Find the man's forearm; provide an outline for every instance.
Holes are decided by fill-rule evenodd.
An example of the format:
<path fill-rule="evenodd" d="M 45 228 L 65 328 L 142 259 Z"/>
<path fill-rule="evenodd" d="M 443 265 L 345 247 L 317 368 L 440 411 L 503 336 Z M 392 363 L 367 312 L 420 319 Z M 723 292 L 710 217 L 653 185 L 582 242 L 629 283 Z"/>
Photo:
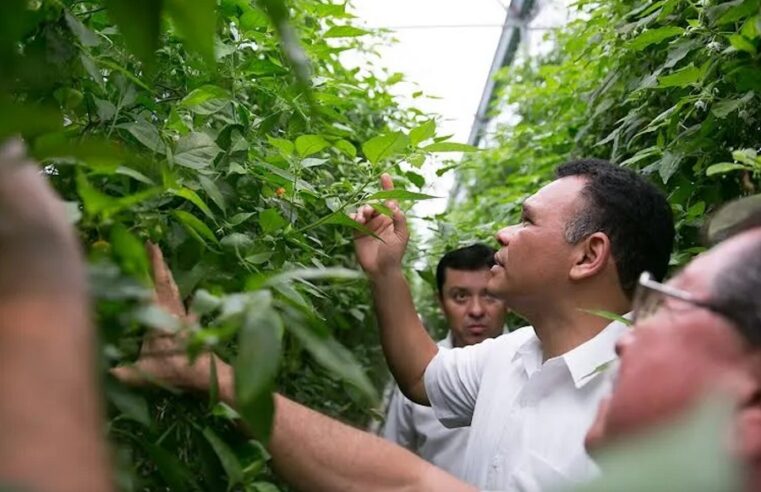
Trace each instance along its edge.
<path fill-rule="evenodd" d="M 94 355 L 89 322 L 84 308 L 85 300 L 62 296 L 59 302 L 28 298 L 0 302 L 0 394 L 4 395 L 0 411 L 0 480 L 36 491 L 65 492 L 98 492 L 111 490 L 106 446 L 102 434 L 102 420 L 99 410 L 99 400 L 95 392 Z"/>
<path fill-rule="evenodd" d="M 296 489 L 313 492 L 355 491 L 360 492 L 407 491 L 412 492 L 445 491 L 452 492 L 471 492 L 475 489 L 402 448 L 369 433 L 353 428 L 276 394 L 275 418 L 272 436 L 268 447 L 277 473 Z M 218 384 L 221 399 L 235 407 L 232 368 L 223 364 L 218 364 Z M 199 380 L 198 386 L 209 386 L 206 382 Z"/>
<path fill-rule="evenodd" d="M 415 403 L 429 405 L 423 382 L 423 376 L 426 368 L 438 351 L 437 346 L 426 331 L 417 314 L 407 282 L 401 269 L 385 274 L 378 274 L 371 277 L 371 283 L 383 349 L 390 369 L 403 393 Z"/>
<path fill-rule="evenodd" d="M 23 148 L 17 146 L 0 148 L 0 396 L 0 481 L 38 492 L 98 492 L 111 490 L 106 444 L 102 436 L 102 418 L 96 388 L 94 333 L 90 319 L 84 264 L 61 204 L 35 167 L 23 164 Z"/>

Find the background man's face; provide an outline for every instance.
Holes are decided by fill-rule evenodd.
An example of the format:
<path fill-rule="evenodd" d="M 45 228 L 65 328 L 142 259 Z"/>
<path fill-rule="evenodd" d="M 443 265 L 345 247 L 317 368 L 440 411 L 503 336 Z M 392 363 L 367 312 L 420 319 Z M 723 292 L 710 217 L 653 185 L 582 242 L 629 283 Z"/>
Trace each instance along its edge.
<path fill-rule="evenodd" d="M 577 214 L 581 204 L 580 194 L 586 182 L 581 177 L 569 176 L 552 182 L 524 201 L 522 221 L 518 224 L 500 230 L 495 237 L 502 246 L 495 256 L 497 264 L 491 269 L 492 277 L 488 287 L 499 297 L 507 300 L 508 306 L 519 308 L 525 304 L 548 300 L 554 287 L 565 285 L 568 280 L 568 273 L 571 266 L 570 255 L 572 248 L 565 239 L 565 231 L 567 222 Z"/>
<path fill-rule="evenodd" d="M 488 269 L 472 270 L 458 270 L 447 268 L 440 298 L 440 305 L 449 325 L 455 346 L 463 346 L 478 343 L 488 338 L 499 336 L 503 330 L 506 313 L 504 303 L 489 293 L 486 288 L 491 275 Z"/>
<path fill-rule="evenodd" d="M 740 403 L 750 401 L 759 389 L 759 381 L 748 362 L 748 354 L 738 333 L 729 320 L 708 310 L 677 300 L 669 299 L 655 314 L 637 325 L 619 341 L 617 348 L 620 358 L 620 368 L 615 388 L 611 398 L 601 404 L 597 417 L 587 436 L 587 448 L 594 449 L 605 443 L 677 417 L 713 389 L 721 388 L 735 396 Z M 705 299 L 709 298 L 710 286 L 716 276 L 739 251 L 733 251 L 735 244 L 724 244 L 695 260 L 668 284 Z"/>

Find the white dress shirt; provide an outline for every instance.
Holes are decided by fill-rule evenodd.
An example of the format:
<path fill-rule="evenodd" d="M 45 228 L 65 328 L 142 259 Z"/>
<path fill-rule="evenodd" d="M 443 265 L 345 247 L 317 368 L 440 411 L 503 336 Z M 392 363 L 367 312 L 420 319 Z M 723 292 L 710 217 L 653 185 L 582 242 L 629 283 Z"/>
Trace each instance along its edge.
<path fill-rule="evenodd" d="M 471 426 L 463 470 L 465 480 L 483 489 L 533 492 L 587 480 L 598 473 L 597 467 L 585 451 L 583 443 L 585 435 L 596 414 L 599 401 L 611 391 L 613 370 L 597 370 L 616 358 L 614 348 L 618 336 L 628 328 L 621 322 L 613 322 L 592 339 L 561 356 L 543 362 L 541 344 L 532 327 L 526 327 L 501 337 L 463 348 L 441 349 L 426 369 L 424 380 L 427 394 L 437 417 L 447 427 Z"/>
<path fill-rule="evenodd" d="M 462 472 L 462 468 L 468 437 L 469 427 L 448 428 L 441 424 L 430 407 L 416 404 L 404 396 L 398 387 L 394 385 L 385 422 L 381 434 L 386 439 L 396 443 L 408 449 L 429 462 L 460 478 L 464 478 Z M 451 335 L 437 343 L 440 348 L 452 349 Z"/>

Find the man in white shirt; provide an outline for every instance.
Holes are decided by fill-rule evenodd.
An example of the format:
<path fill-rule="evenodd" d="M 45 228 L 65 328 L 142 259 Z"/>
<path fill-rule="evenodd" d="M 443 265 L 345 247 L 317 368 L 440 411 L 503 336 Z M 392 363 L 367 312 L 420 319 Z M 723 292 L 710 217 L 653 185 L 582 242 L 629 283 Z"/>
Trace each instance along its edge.
<path fill-rule="evenodd" d="M 438 346 L 444 348 L 462 347 L 479 343 L 488 338 L 495 338 L 503 333 L 506 311 L 503 301 L 493 296 L 487 289 L 491 267 L 494 263 L 494 249 L 479 243 L 450 251 L 443 255 L 436 268 L 437 298 L 450 330 L 446 338 L 438 342 Z M 429 462 L 457 476 L 462 476 L 461 470 L 468 438 L 469 427 L 448 428 L 441 424 L 430 407 L 416 404 L 404 396 L 395 384 L 389 402 L 387 414 L 381 436 L 408 449 Z"/>
<path fill-rule="evenodd" d="M 405 217 L 395 203 L 389 203 L 394 217 L 381 216 L 370 207 L 362 207 L 354 218 L 383 240 L 361 235 L 355 241 L 359 262 L 370 277 L 386 360 L 402 391 L 414 402 L 430 406 L 445 426 L 471 426 L 463 471 L 466 481 L 486 489 L 532 491 L 594 477 L 596 467 L 583 448 L 584 434 L 592 421 L 599 401 L 610 392 L 612 374 L 597 370 L 615 359 L 614 343 L 626 326 L 591 313 L 591 309 L 621 315 L 629 311 L 638 275 L 648 269 L 659 280 L 665 275 L 674 237 L 672 213 L 663 194 L 638 174 L 603 161 L 589 159 L 567 163 L 557 169 L 557 178 L 524 202 L 521 223 L 498 231 L 497 238 L 502 247 L 496 255 L 489 288 L 534 326 L 470 347 L 442 350 L 431 340 L 419 320 L 400 266 L 408 238 Z M 393 188 L 389 176 L 383 177 L 383 188 Z"/>

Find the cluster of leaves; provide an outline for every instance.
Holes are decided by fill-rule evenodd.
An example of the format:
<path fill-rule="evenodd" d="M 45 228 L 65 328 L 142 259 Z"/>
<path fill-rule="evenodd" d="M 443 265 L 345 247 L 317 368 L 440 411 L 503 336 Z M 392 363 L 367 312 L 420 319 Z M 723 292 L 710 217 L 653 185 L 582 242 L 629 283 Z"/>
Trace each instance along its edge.
<path fill-rule="evenodd" d="M 478 238 L 489 240 L 498 229 L 517 221 L 520 202 L 553 177 L 554 167 L 570 158 L 587 157 L 605 158 L 651 177 L 667 193 L 677 220 L 678 243 L 671 263 L 681 265 L 699 250 L 699 233 L 704 217 L 718 205 L 734 197 L 755 192 L 761 173 L 757 152 L 761 144 L 761 114 L 758 109 L 761 90 L 761 22 L 759 0 L 713 1 L 659 0 L 602 2 L 586 0 L 574 3 L 574 22 L 546 34 L 555 46 L 547 55 L 523 61 L 504 70 L 498 81 L 501 88 L 494 112 L 509 114 L 508 123 L 498 125 L 489 136 L 484 151 L 467 155 L 460 166 L 458 183 L 449 212 L 439 219 L 436 252 Z"/>
<path fill-rule="evenodd" d="M 355 26 L 346 5 L 317 0 L 193 0 L 7 0 L 0 8 L 0 139 L 20 133 L 65 200 L 90 260 L 102 345 L 103 369 L 135 359 L 145 328 L 189 329 L 188 348 L 192 354 L 211 349 L 234 364 L 240 416 L 265 438 L 272 422 L 272 390 L 282 391 L 311 406 L 365 424 L 385 374 L 369 311 L 366 286 L 359 282 L 351 247 L 352 228 L 358 227 L 346 214 L 360 202 L 369 202 L 386 214 L 385 199 L 418 200 L 427 196 L 404 189 L 426 184 L 416 169 L 430 152 L 459 150 L 458 146 L 436 136 L 436 123 L 416 110 L 401 108 L 386 90 L 401 77 L 346 69 L 337 56 L 345 49 L 369 50 L 372 34 Z M 109 405 L 109 434 L 118 446 L 119 486 L 125 490 L 275 490 L 267 480 L 267 454 L 260 442 L 245 439 L 232 426 L 239 414 L 222 404 L 160 394 L 146 396 L 105 377 Z M 151 304 L 149 266 L 142 246 L 146 239 L 160 244 L 196 319 L 186 328 Z M 397 191 L 373 191 L 381 172 L 398 175 Z"/>

